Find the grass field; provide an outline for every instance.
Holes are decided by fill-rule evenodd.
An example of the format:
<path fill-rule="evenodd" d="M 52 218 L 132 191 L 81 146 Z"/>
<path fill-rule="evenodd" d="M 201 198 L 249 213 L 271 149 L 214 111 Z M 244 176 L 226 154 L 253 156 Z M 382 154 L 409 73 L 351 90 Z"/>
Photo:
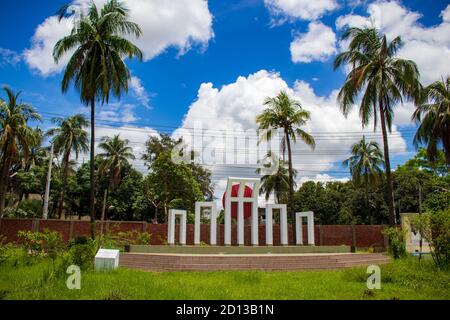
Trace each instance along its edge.
<path fill-rule="evenodd" d="M 96 273 L 92 271 L 82 272 L 81 290 L 69 290 L 66 286 L 67 276 L 61 268 L 58 273 L 51 270 L 57 270 L 49 260 L 20 260 L 8 261 L 0 267 L 0 299 L 82 299 L 86 300 L 161 299 L 189 300 L 196 299 L 323 299 L 450 299 L 450 272 L 436 271 L 431 260 L 419 262 L 414 257 L 382 266 L 382 289 L 370 291 L 366 288 L 367 273 L 365 268 L 320 272 L 221 272 L 199 273 L 192 272 L 180 273 L 149 273 L 132 270 L 122 269 L 109 273 Z"/>

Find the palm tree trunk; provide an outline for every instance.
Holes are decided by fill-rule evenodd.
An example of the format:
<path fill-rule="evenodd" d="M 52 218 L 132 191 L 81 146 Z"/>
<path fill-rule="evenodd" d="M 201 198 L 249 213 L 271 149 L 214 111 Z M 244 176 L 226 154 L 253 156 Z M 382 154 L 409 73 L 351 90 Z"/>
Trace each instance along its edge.
<path fill-rule="evenodd" d="M 91 103 L 91 137 L 90 160 L 90 206 L 91 234 L 92 238 L 95 238 L 95 162 L 95 105 L 95 98 L 92 98 Z"/>
<path fill-rule="evenodd" d="M 62 184 L 59 201 L 58 214 L 58 218 L 61 219 L 63 207 L 64 207 L 64 202 L 66 189 L 68 172 L 68 166 L 70 155 L 70 149 L 68 153 L 66 149 L 63 161 L 63 169 L 62 180 Z"/>
<path fill-rule="evenodd" d="M 379 104 L 380 118 L 381 122 L 383 139 L 384 149 L 384 154 L 385 166 L 387 185 L 387 199 L 389 211 L 389 225 L 394 227 L 395 223 L 395 210 L 394 203 L 393 184 L 390 162 L 388 141 L 386 123 L 386 119 L 384 110 L 382 102 L 380 97 Z"/>
<path fill-rule="evenodd" d="M 2 218 L 4 213 L 8 183 L 9 177 L 8 178 L 10 163 L 10 158 L 9 154 L 8 145 L 11 144 L 7 141 L 5 144 L 3 152 L 3 162 L 1 167 L 0 180 L 0 218 Z"/>
<path fill-rule="evenodd" d="M 289 134 L 288 136 L 288 131 L 285 127 L 284 131 L 285 133 L 286 143 L 288 151 L 288 158 L 289 180 L 289 184 L 288 205 L 288 210 L 289 212 L 290 210 L 293 223 L 292 222 L 293 230 L 293 237 L 295 243 L 296 235 L 295 215 L 293 203 L 294 187 L 293 174 L 292 153 L 290 139 Z"/>

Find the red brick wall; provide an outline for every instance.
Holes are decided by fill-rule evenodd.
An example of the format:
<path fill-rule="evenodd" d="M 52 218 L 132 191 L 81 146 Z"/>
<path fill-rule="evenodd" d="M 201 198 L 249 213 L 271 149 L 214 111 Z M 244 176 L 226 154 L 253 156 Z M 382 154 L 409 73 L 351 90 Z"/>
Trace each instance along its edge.
<path fill-rule="evenodd" d="M 322 245 L 344 245 L 360 247 L 367 247 L 386 248 L 385 236 L 381 232 L 386 226 L 372 225 L 373 226 L 359 225 L 352 226 L 344 225 L 315 225 L 315 244 L 319 246 Z M 81 221 L 74 221 L 27 219 L 0 219 L 0 234 L 6 236 L 8 242 L 17 242 L 17 232 L 21 230 L 43 231 L 44 229 L 48 229 L 60 232 L 65 242 L 76 236 L 89 236 L 91 227 L 89 222 Z M 141 232 L 145 231 L 152 234 L 152 245 L 159 245 L 164 244 L 167 239 L 167 225 L 163 224 L 156 225 L 143 222 L 117 222 L 109 221 L 104 223 L 103 228 L 104 231 L 118 232 L 120 231 L 125 232 L 135 230 Z M 209 225 L 201 225 L 201 242 L 210 243 L 210 230 Z M 193 245 L 194 239 L 194 225 L 187 225 L 187 245 Z M 224 225 L 219 225 L 217 230 L 218 236 L 218 245 L 224 245 Z M 274 245 L 280 245 L 280 231 L 279 226 L 275 225 L 273 231 Z M 259 239 L 260 245 L 265 245 L 265 225 L 259 225 Z M 245 245 L 251 245 L 251 233 L 250 226 L 245 226 Z M 237 244 L 237 225 L 232 225 L 232 243 Z M 291 225 L 288 229 L 289 244 L 294 242 Z M 304 243 L 307 243 L 307 228 L 303 226 L 303 231 Z M 102 229 L 101 223 L 97 223 L 97 233 Z M 176 232 L 176 239 L 178 239 L 179 229 L 177 225 Z"/>

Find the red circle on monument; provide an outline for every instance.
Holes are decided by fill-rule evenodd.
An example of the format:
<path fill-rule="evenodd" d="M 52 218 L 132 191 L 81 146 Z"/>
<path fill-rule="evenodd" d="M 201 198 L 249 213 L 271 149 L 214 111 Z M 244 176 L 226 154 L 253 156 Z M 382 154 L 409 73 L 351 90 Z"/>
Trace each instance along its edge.
<path fill-rule="evenodd" d="M 244 203 L 244 219 L 248 219 L 252 214 L 252 203 L 248 202 L 249 203 Z M 237 219 L 238 203 L 236 202 L 232 202 L 231 209 L 231 214 L 232 218 Z M 233 197 L 237 197 L 238 195 L 240 185 L 238 184 L 232 186 L 231 195 Z M 253 191 L 250 187 L 246 186 L 245 185 L 244 197 L 247 198 L 251 198 L 252 196 Z M 223 195 L 222 202 L 223 207 L 225 210 L 225 201 L 226 191 Z"/>

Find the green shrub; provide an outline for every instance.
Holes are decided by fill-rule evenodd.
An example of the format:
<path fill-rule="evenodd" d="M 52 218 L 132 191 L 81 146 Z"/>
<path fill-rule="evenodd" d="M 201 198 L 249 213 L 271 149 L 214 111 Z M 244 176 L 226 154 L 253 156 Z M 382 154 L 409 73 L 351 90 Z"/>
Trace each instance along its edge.
<path fill-rule="evenodd" d="M 19 241 L 22 247 L 29 255 L 34 256 L 47 256 L 54 260 L 63 247 L 62 237 L 60 233 L 46 229 L 44 232 L 18 231 Z"/>
<path fill-rule="evenodd" d="M 102 248 L 117 249 L 123 249 L 128 246 L 133 245 L 149 245 L 151 241 L 151 234 L 146 232 L 141 232 L 134 230 L 133 231 L 123 232 L 117 232 L 111 231 L 104 235 L 99 239 Z"/>
<path fill-rule="evenodd" d="M 41 217 L 42 213 L 42 201 L 33 199 L 27 199 L 29 200 L 24 200 L 19 203 L 17 207 L 13 206 L 6 208 L 4 216 L 12 218 L 36 218 Z"/>
<path fill-rule="evenodd" d="M 395 259 L 398 259 L 403 257 L 406 256 L 406 248 L 405 237 L 406 233 L 403 229 L 395 227 L 391 227 L 384 229 L 383 233 L 389 238 L 389 242 L 388 251 L 391 256 Z"/>
<path fill-rule="evenodd" d="M 97 252 L 97 242 L 91 239 L 90 243 L 82 244 L 76 244 L 70 247 L 69 251 L 70 263 L 71 264 L 79 266 L 83 270 L 91 268 L 93 265 L 94 259 Z"/>
<path fill-rule="evenodd" d="M 450 209 L 433 212 L 428 212 L 422 215 L 415 217 L 412 222 L 414 226 L 429 244 L 432 257 L 435 263 L 438 268 L 446 269 L 450 269 Z"/>
<path fill-rule="evenodd" d="M 12 252 L 12 245 L 7 243 L 6 241 L 6 237 L 2 235 L 0 235 L 0 265 L 4 264 L 10 257 Z"/>

